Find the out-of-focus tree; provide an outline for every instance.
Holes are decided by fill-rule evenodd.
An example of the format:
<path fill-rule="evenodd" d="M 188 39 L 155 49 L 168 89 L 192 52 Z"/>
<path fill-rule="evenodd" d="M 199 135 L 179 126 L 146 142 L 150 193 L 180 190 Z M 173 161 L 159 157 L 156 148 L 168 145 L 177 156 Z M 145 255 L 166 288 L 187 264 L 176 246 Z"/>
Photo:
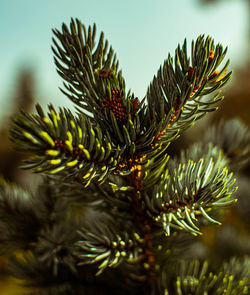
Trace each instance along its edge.
<path fill-rule="evenodd" d="M 26 182 L 31 176 L 24 172 L 20 173 L 19 167 L 22 159 L 23 159 L 23 155 L 13 149 L 12 145 L 9 140 L 10 117 L 2 121 L 3 123 L 0 130 L 0 177 L 3 176 L 7 181 L 18 184 L 24 187 Z M 20 112 L 20 109 L 27 111 L 31 111 L 34 105 L 35 99 L 35 83 L 33 73 L 30 69 L 24 69 L 19 72 L 17 79 L 15 93 L 13 97 L 8 99 L 12 102 L 12 108 L 11 117 L 13 117 Z M 0 293 L 7 295 L 18 294 L 22 291 L 18 284 L 11 279 L 6 275 L 6 270 L 8 262 L 7 257 L 0 257 Z"/>
<path fill-rule="evenodd" d="M 13 149 L 10 143 L 9 138 L 9 125 L 11 119 L 7 118 L 2 125 L 0 132 L 0 136 L 1 140 L 0 145 L 0 175 L 4 175 L 4 178 L 9 181 L 17 183 L 22 185 L 24 181 L 24 177 L 20 178 L 19 170 L 18 168 L 22 159 L 22 155 Z M 35 84 L 33 74 L 31 70 L 27 69 L 21 70 L 17 79 L 15 95 L 10 101 L 12 101 L 12 113 L 11 117 L 14 117 L 21 109 L 27 111 L 31 111 L 33 107 L 35 99 Z"/>

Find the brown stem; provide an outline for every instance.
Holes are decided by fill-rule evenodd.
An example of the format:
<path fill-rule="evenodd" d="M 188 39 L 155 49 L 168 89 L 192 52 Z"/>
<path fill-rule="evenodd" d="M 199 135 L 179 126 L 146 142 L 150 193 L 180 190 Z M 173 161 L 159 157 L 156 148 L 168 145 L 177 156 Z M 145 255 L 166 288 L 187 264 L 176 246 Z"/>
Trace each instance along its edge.
<path fill-rule="evenodd" d="M 150 293 L 150 286 L 152 282 L 156 278 L 155 271 L 155 259 L 153 249 L 152 225 L 152 221 L 143 208 L 144 199 L 143 188 L 143 183 L 139 177 L 144 167 L 137 165 L 131 174 L 129 178 L 130 185 L 134 187 L 134 191 L 132 193 L 132 197 L 133 205 L 135 213 L 135 222 L 139 231 L 139 234 L 142 239 L 142 254 L 144 258 L 141 260 L 143 271 L 147 279 L 145 283 L 145 290 L 144 294 Z"/>

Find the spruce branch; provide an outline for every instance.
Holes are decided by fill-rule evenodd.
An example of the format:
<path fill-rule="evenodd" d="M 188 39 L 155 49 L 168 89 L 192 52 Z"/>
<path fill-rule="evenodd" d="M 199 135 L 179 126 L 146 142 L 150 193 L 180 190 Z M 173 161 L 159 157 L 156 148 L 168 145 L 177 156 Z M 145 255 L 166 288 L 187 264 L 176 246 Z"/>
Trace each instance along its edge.
<path fill-rule="evenodd" d="M 166 235 L 170 235 L 170 228 L 172 227 L 180 229 L 184 229 L 196 235 L 201 233 L 197 225 L 198 216 L 203 216 L 209 221 L 214 223 L 221 224 L 209 216 L 208 212 L 211 212 L 219 207 L 224 207 L 232 204 L 236 201 L 232 196 L 236 189 L 234 185 L 235 180 L 232 173 L 229 173 L 227 168 L 222 166 L 223 162 L 223 156 L 220 150 L 210 146 L 210 152 L 206 158 L 202 158 L 195 163 L 193 160 L 186 160 L 191 158 L 188 154 L 184 164 L 176 164 L 177 167 L 171 171 L 171 176 L 167 170 L 161 182 L 155 186 L 150 194 L 145 194 L 146 203 L 148 210 L 148 214 L 161 224 L 164 230 Z M 213 157 L 209 157 L 209 154 L 213 154 Z"/>
<path fill-rule="evenodd" d="M 134 237 L 129 236 L 128 232 L 118 234 L 114 229 L 114 224 L 107 223 L 107 219 L 105 225 L 96 223 L 91 225 L 91 231 L 87 228 L 82 228 L 79 232 L 81 239 L 76 243 L 77 249 L 78 247 L 77 255 L 80 260 L 79 265 L 91 264 L 95 263 L 99 264 L 98 269 L 96 275 L 100 275 L 107 267 L 116 267 L 125 260 L 128 262 L 134 262 L 140 260 L 140 248 L 138 243 Z"/>
<path fill-rule="evenodd" d="M 112 47 L 109 48 L 108 43 L 104 38 L 104 34 L 102 32 L 98 44 L 95 49 L 95 44 L 96 26 L 86 28 L 77 18 L 75 22 L 72 18 L 69 29 L 64 23 L 62 26 L 62 33 L 58 30 L 53 30 L 53 32 L 61 44 L 61 47 L 53 37 L 54 48 L 53 46 L 52 49 L 55 56 L 55 62 L 59 74 L 68 84 L 63 84 L 69 93 L 64 93 L 75 103 L 89 112 L 98 114 L 102 114 L 102 109 L 100 105 L 100 98 L 106 94 L 105 92 L 109 89 L 110 95 L 112 87 L 109 83 L 108 79 L 108 86 L 101 80 L 118 74 L 118 63 L 114 54 Z M 125 84 L 120 72 L 119 76 L 120 80 L 117 86 L 122 89 Z M 99 91 L 103 89 L 103 93 Z"/>
<path fill-rule="evenodd" d="M 203 99 L 203 96 L 208 94 L 224 86 L 230 78 L 231 72 L 226 75 L 225 74 L 229 64 L 229 59 L 226 63 L 220 70 L 217 69 L 226 55 L 227 48 L 224 51 L 222 45 L 218 44 L 215 46 L 213 41 L 209 36 L 205 39 L 204 35 L 197 37 L 197 40 L 192 42 L 192 56 L 191 61 L 187 54 L 187 47 L 185 39 L 183 46 L 176 49 L 174 61 L 170 55 L 158 72 L 149 87 L 146 95 L 151 121 L 158 122 L 166 115 L 168 116 L 169 124 L 165 130 L 160 131 L 165 133 L 161 135 L 162 140 L 191 126 L 195 121 L 203 116 L 208 112 L 215 110 L 214 104 L 218 103 L 222 98 L 219 94 Z"/>
<path fill-rule="evenodd" d="M 133 94 L 126 93 L 124 80 L 121 71 L 118 70 L 118 62 L 112 48 L 108 46 L 108 41 L 104 39 L 104 35 L 102 31 L 99 41 L 97 45 L 95 45 L 96 26 L 86 28 L 78 19 L 74 20 L 72 18 L 69 29 L 64 23 L 62 26 L 62 32 L 56 30 L 52 30 L 61 44 L 62 48 L 53 37 L 54 46 L 52 49 L 55 56 L 54 60 L 59 74 L 66 82 L 64 85 L 67 91 L 62 90 L 79 108 L 80 113 L 83 109 L 86 114 L 94 116 L 96 122 L 98 122 L 103 128 L 108 130 L 113 133 L 120 142 L 128 144 L 130 140 L 129 134 L 131 128 L 135 134 L 135 124 L 133 121 L 135 114 L 141 105 L 138 100 Z M 132 140 L 136 136 L 132 136 Z M 122 124 L 121 128 L 118 126 Z"/>
<path fill-rule="evenodd" d="M 21 219 L 21 227 L 26 229 L 30 226 L 19 216 L 24 213 L 30 223 L 35 222 L 36 233 L 32 228 L 32 240 L 22 236 L 16 245 L 24 243 L 29 252 L 20 259 L 12 258 L 11 268 L 15 276 L 25 280 L 26 285 L 42 288 L 39 294 L 112 294 L 119 292 L 132 294 L 170 294 L 168 289 L 180 295 L 192 292 L 216 295 L 217 290 L 235 293 L 246 291 L 247 281 L 241 278 L 249 274 L 236 272 L 235 280 L 231 278 L 232 267 L 227 264 L 219 274 L 206 275 L 206 263 L 199 269 L 197 262 L 186 263 L 180 272 L 171 265 L 182 256 L 178 242 L 184 246 L 185 236 L 202 234 L 199 227 L 202 220 L 218 224 L 212 214 L 219 208 L 234 204 L 235 180 L 228 167 L 236 158 L 242 165 L 249 153 L 249 136 L 245 129 L 233 124 L 232 136 L 223 122 L 217 135 L 215 128 L 205 138 L 205 143 L 196 144 L 176 158 L 170 159 L 167 147 L 186 129 L 207 113 L 216 109 L 216 105 L 222 98 L 219 93 L 207 96 L 225 85 L 232 74 L 226 74 L 229 61 L 221 66 L 227 50 L 219 44 L 215 46 L 212 38 L 201 36 L 192 44 L 191 59 L 187 54 L 186 39 L 183 46 L 176 49 L 174 60 L 169 56 L 151 83 L 144 99 L 140 100 L 130 91 L 126 92 L 125 85 L 114 51 L 101 33 L 99 41 L 95 42 L 96 26 L 86 28 L 78 19 L 72 20 L 69 27 L 62 25 L 62 30 L 53 30 L 55 36 L 53 50 L 58 73 L 64 80 L 65 93 L 76 106 L 78 112 L 76 116 L 66 109 L 55 110 L 51 104 L 47 115 L 37 104 L 37 114 L 31 115 L 24 112 L 14 120 L 11 137 L 17 148 L 30 155 L 23 167 L 45 175 L 45 183 L 38 187 L 37 200 L 30 196 L 26 207 L 8 197 L 16 192 L 3 189 L 0 194 L 0 227 L 7 228 L 8 213 L 4 211 L 9 206 L 17 216 L 13 222 L 15 231 L 21 228 L 15 225 Z M 171 277 L 178 283 L 171 289 Z M 235 136 L 237 143 L 231 144 Z"/>
<path fill-rule="evenodd" d="M 29 115 L 25 113 L 15 119 L 14 123 L 14 127 L 11 131 L 11 138 L 19 150 L 31 154 L 31 158 L 26 160 L 26 164 L 23 168 L 29 169 L 34 168 L 35 172 L 62 175 L 66 177 L 74 177 L 86 186 L 92 181 L 103 182 L 111 172 L 116 168 L 117 164 L 120 160 L 123 149 L 118 146 L 114 146 L 108 134 L 103 134 L 99 126 L 92 123 L 86 115 L 80 115 L 75 118 L 69 110 L 60 110 L 58 115 L 52 105 L 48 106 L 50 111 L 47 118 L 39 105 L 37 105 L 38 115 Z"/>
<path fill-rule="evenodd" d="M 175 285 L 175 289 L 172 293 L 168 293 L 167 289 L 164 290 L 164 294 L 182 295 L 187 294 L 191 294 L 198 295 L 202 294 L 217 295 L 223 294 L 238 295 L 248 294 L 250 285 L 249 277 L 250 275 L 250 261 L 249 257 L 245 257 L 240 259 L 232 258 L 229 262 L 225 263 L 218 272 L 208 272 L 209 265 L 206 261 L 202 264 L 196 260 L 188 262 L 184 261 L 181 261 L 176 272 L 177 274 Z"/>

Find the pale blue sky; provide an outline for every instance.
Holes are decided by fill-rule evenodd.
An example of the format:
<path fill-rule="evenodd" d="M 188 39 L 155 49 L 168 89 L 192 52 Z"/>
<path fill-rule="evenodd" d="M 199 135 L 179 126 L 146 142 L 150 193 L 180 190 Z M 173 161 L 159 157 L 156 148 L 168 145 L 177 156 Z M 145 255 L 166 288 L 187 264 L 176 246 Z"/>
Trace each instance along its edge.
<path fill-rule="evenodd" d="M 211 35 L 216 41 L 229 46 L 229 51 L 228 55 L 231 59 L 233 67 L 244 63 L 245 57 L 249 49 L 247 42 L 247 20 L 248 14 L 246 0 L 227 0 L 215 5 L 202 6 L 197 4 L 199 0 L 128 0 L 124 1 L 114 0 L 31 0 L 7 0 L 1 2 L 0 22 L 0 114 L 8 114 L 7 97 L 14 92 L 15 78 L 20 68 L 24 66 L 32 68 L 34 71 L 39 92 L 37 98 L 45 104 L 52 102 L 56 105 L 70 106 L 71 102 L 57 89 L 63 84 L 56 72 L 53 62 L 52 53 L 50 48 L 52 35 L 51 28 L 59 28 L 62 22 L 69 23 L 71 17 L 77 17 L 87 25 L 96 22 L 98 33 L 102 30 L 116 52 L 127 83 L 127 88 L 131 88 L 135 95 L 141 98 L 145 95 L 148 84 L 170 51 L 172 55 L 178 43 L 182 43 L 185 37 L 190 41 L 203 33 Z"/>

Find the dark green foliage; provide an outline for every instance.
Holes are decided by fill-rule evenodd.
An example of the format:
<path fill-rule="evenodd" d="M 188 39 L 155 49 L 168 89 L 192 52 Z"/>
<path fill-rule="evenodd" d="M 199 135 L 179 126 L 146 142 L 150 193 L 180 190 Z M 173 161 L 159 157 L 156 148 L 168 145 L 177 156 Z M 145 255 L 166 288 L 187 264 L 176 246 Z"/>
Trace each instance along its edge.
<path fill-rule="evenodd" d="M 7 252 L 19 249 L 25 249 L 29 248 L 30 244 L 36 240 L 36 233 L 39 229 L 41 225 L 39 218 L 33 210 L 36 202 L 34 198 L 31 197 L 30 193 L 27 192 L 14 185 L 10 186 L 1 179 L 0 180 L 0 214 L 1 218 L 0 220 L 1 238 L 0 236 L 1 251 Z"/>
<path fill-rule="evenodd" d="M 242 168 L 249 162 L 249 158 L 250 152 L 249 147 L 250 135 L 246 126 L 237 119 L 234 119 L 226 122 L 222 120 L 216 126 L 212 126 L 205 135 L 204 140 L 206 142 L 211 142 L 215 145 L 222 149 L 224 154 L 226 155 L 230 162 L 230 168 L 235 171 L 236 171 Z"/>
<path fill-rule="evenodd" d="M 188 294 L 199 295 L 201 294 L 218 295 L 226 294 L 237 295 L 249 294 L 250 280 L 250 261 L 248 257 L 244 257 L 243 259 L 238 259 L 232 258 L 229 262 L 224 264 L 219 271 L 213 272 L 209 271 L 209 266 L 207 262 L 205 262 L 202 264 L 198 261 L 192 261 L 188 262 L 182 261 L 181 262 L 176 270 L 177 276 L 175 283 L 174 291 L 169 293 L 165 290 L 165 294 L 181 295 Z"/>
<path fill-rule="evenodd" d="M 88 264 L 97 263 L 99 271 L 98 270 L 97 275 L 101 274 L 107 267 L 116 267 L 124 260 L 129 262 L 133 262 L 139 256 L 140 246 L 138 242 L 135 238 L 132 241 L 128 232 L 121 232 L 118 236 L 118 233 L 112 230 L 116 226 L 113 224 L 109 224 L 107 219 L 105 224 L 97 224 L 93 225 L 88 229 L 83 229 L 79 232 L 81 240 L 78 241 L 76 245 L 78 246 L 78 257 L 83 261 L 78 264 Z"/>
<path fill-rule="evenodd" d="M 203 230 L 202 226 L 209 222 L 220 224 L 220 212 L 226 207 L 235 203 L 235 179 L 230 169 L 242 167 L 249 154 L 250 134 L 239 122 L 220 123 L 219 128 L 215 127 L 209 130 L 202 143 L 197 143 L 169 160 L 168 147 L 179 135 L 207 113 L 216 109 L 216 105 L 223 97 L 214 91 L 224 86 L 231 76 L 231 72 L 227 74 L 228 61 L 220 68 L 226 52 L 220 44 L 216 45 L 210 37 L 201 36 L 192 42 L 191 59 L 188 57 L 186 39 L 182 47 L 178 46 L 174 59 L 169 56 L 151 83 L 144 99 L 140 100 L 125 89 L 125 84 L 114 52 L 102 34 L 95 44 L 96 26 L 85 28 L 78 19 L 71 21 L 70 28 L 63 24 L 62 31 L 54 30 L 55 37 L 53 51 L 58 72 L 64 80 L 65 94 L 76 104 L 77 116 L 65 109 L 57 111 L 50 104 L 47 116 L 38 104 L 37 114 L 31 115 L 23 112 L 15 119 L 10 134 L 16 148 L 29 155 L 23 168 L 35 170 L 45 177 L 35 194 L 29 194 L 3 182 L 0 198 L 0 227 L 4 232 L 0 241 L 0 247 L 23 250 L 21 258 L 12 258 L 10 268 L 13 275 L 25 281 L 24 285 L 39 288 L 33 295 L 54 294 L 163 294 L 208 294 L 247 294 L 249 266 L 248 257 L 244 261 L 244 270 L 239 270 L 240 261 L 236 260 L 224 265 L 218 274 L 206 272 L 207 264 L 199 267 L 199 262 L 185 262 L 180 269 L 175 267 L 178 260 L 187 259 L 194 240 L 190 234 L 200 235 Z"/>

